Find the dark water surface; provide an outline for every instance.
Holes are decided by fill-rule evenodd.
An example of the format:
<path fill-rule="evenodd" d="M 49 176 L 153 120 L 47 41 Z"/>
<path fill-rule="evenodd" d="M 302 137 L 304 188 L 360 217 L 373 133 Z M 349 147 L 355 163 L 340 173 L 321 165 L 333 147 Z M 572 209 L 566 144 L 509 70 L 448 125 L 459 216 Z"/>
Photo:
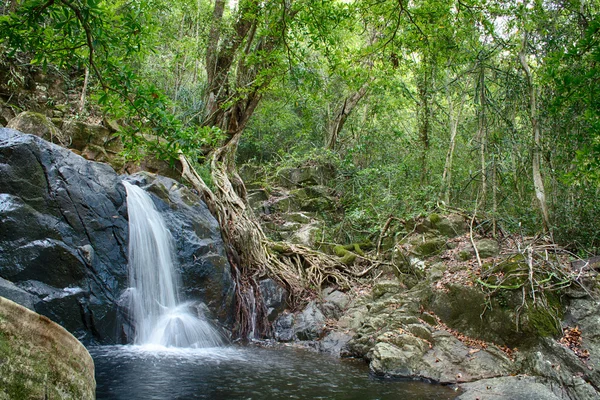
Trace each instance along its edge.
<path fill-rule="evenodd" d="M 128 400 L 165 399 L 245 399 L 249 400 L 276 399 L 349 399 L 357 400 L 378 399 L 433 399 L 437 400 L 454 399 L 458 394 L 449 387 L 418 382 L 381 380 L 370 376 L 363 362 L 342 361 L 326 356 L 299 350 L 285 349 L 240 348 L 236 347 L 205 349 L 177 349 L 169 350 L 151 349 L 135 346 L 101 346 L 88 349 L 96 364 L 97 399 L 124 399 Z"/>

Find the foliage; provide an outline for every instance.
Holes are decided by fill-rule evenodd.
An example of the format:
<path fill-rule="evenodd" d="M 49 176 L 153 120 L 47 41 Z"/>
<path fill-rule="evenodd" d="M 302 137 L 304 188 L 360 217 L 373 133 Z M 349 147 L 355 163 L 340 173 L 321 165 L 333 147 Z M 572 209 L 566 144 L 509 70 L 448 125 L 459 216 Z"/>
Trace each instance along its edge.
<path fill-rule="evenodd" d="M 377 235 L 390 214 L 404 219 L 430 211 L 443 201 L 454 207 L 484 211 L 501 229 L 534 233 L 543 229 L 532 173 L 537 153 L 541 156 L 540 169 L 550 211 L 553 237 L 578 250 L 598 252 L 600 241 L 594 222 L 600 217 L 597 201 L 600 182 L 600 103 L 598 99 L 600 10 L 598 0 L 579 2 L 537 1 L 505 2 L 497 0 L 337 1 L 300 0 L 280 2 L 184 0 L 169 4 L 163 0 L 27 0 L 4 3 L 0 17 L 3 56 L 45 68 L 51 66 L 81 77 L 86 69 L 93 74 L 89 92 L 102 111 L 124 125 L 121 135 L 129 158 L 140 158 L 150 153 L 173 160 L 182 152 L 201 163 L 205 156 L 243 130 L 237 161 L 267 164 L 273 173 L 282 166 L 321 161 L 334 165 L 339 177 L 330 183 L 340 198 L 344 213 L 329 235 L 336 240 L 354 242 Z M 332 152 L 324 150 L 333 124 L 349 99 L 365 85 L 367 94 L 350 110 Z M 524 53 L 530 72 L 525 72 L 519 57 Z M 531 133 L 540 130 L 539 145 Z M 531 92 L 536 95 L 534 111 L 531 105 Z"/>

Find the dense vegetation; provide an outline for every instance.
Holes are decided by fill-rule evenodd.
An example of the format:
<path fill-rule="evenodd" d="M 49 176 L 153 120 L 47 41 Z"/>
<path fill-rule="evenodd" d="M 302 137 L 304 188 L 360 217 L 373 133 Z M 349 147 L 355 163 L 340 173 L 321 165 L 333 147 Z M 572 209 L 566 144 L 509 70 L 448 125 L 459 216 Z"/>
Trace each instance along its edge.
<path fill-rule="evenodd" d="M 329 0 L 259 1 L 155 0 L 12 0 L 3 2 L 0 20 L 2 63 L 18 84 L 18 66 L 31 65 L 64 73 L 83 94 L 79 115 L 102 114 L 119 120 L 124 127 L 120 134 L 132 159 L 149 152 L 173 161 L 184 154 L 204 172 L 218 165 L 242 198 L 235 162 L 264 164 L 271 173 L 282 166 L 318 161 L 333 163 L 339 172 L 336 184 L 344 207 L 343 230 L 331 229 L 334 240 L 351 242 L 380 231 L 388 216 L 407 218 L 437 207 L 454 207 L 484 214 L 491 233 L 520 230 L 527 233 L 545 233 L 582 253 L 599 251 L 600 235 L 595 223 L 600 217 L 599 191 L 600 183 L 600 48 L 600 2 L 593 0 L 532 1 L 505 2 L 497 0 L 339 1 Z M 6 101 L 12 94 L 1 93 Z"/>

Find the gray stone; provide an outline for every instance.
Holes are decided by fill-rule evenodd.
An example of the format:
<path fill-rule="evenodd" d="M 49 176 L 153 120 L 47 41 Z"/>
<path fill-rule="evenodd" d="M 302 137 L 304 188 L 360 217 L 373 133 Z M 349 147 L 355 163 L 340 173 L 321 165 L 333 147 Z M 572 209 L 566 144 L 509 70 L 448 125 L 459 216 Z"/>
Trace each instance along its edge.
<path fill-rule="evenodd" d="M 322 165 L 316 166 L 305 166 L 297 168 L 283 168 L 277 173 L 277 177 L 279 184 L 285 187 L 292 188 L 300 186 L 307 186 L 322 185 L 333 179 L 335 172 L 332 166 Z"/>
<path fill-rule="evenodd" d="M 391 280 L 387 280 L 383 281 L 379 281 L 373 286 L 372 293 L 373 299 L 377 299 L 381 297 L 386 294 L 394 294 L 399 293 L 404 290 L 403 286 L 399 281 Z"/>
<path fill-rule="evenodd" d="M 493 239 L 480 239 L 475 244 L 477 249 L 479 253 L 480 258 L 486 258 L 495 256 L 499 254 L 499 246 L 497 241 Z"/>
<path fill-rule="evenodd" d="M 319 351 L 330 354 L 339 357 L 345 350 L 347 344 L 353 336 L 348 333 L 337 331 L 333 331 L 326 335 L 319 343 Z"/>
<path fill-rule="evenodd" d="M 267 316 L 270 322 L 274 321 L 285 308 L 288 294 L 286 290 L 276 283 L 273 279 L 267 278 L 259 281 L 259 289 L 265 306 L 267 310 Z"/>
<path fill-rule="evenodd" d="M 325 316 L 328 318 L 339 319 L 350 302 L 350 299 L 348 295 L 342 292 L 335 290 L 325 295 L 323 299 L 323 303 L 321 307 Z"/>
<path fill-rule="evenodd" d="M 297 317 L 294 326 L 294 330 L 296 337 L 300 340 L 314 340 L 319 338 L 323 332 L 325 327 L 325 317 L 321 311 L 317 306 L 316 302 L 312 301 L 307 306 Z"/>
<path fill-rule="evenodd" d="M 293 328 L 294 326 L 295 318 L 294 314 L 290 313 L 284 313 L 278 317 L 274 324 L 274 336 L 276 340 L 283 342 L 287 342 L 291 341 L 295 339 L 295 333 Z"/>
<path fill-rule="evenodd" d="M 550 386 L 541 379 L 537 377 L 525 376 L 508 376 L 481 380 L 474 382 L 461 384 L 460 388 L 466 391 L 456 399 L 463 400 L 478 400 L 489 399 L 518 400 L 553 400 L 568 399 L 568 396 L 560 396 L 555 393 Z"/>
<path fill-rule="evenodd" d="M 255 209 L 259 209 L 266 200 L 268 200 L 269 196 L 268 192 L 264 189 L 257 189 L 249 191 L 249 192 L 247 196 L 247 201 L 251 208 Z"/>
<path fill-rule="evenodd" d="M 18 304 L 31 310 L 34 310 L 35 303 L 39 300 L 37 297 L 18 287 L 11 282 L 4 279 L 0 277 L 0 296 L 8 299 Z"/>
<path fill-rule="evenodd" d="M 107 165 L 88 161 L 70 151 L 36 137 L 8 129 L 0 129 L 0 257 L 0 276 L 36 297 L 35 310 L 62 324 L 84 342 L 117 343 L 128 340 L 121 335 L 125 328 L 119 326 L 117 301 L 128 286 L 127 271 L 128 226 L 125 190 L 118 175 Z M 153 191 L 153 199 L 172 232 L 182 275 L 182 300 L 202 300 L 218 312 L 221 323 L 230 324 L 233 319 L 233 284 L 218 225 L 202 201 L 187 189 L 171 180 L 147 175 L 135 178 L 136 182 Z"/>
<path fill-rule="evenodd" d="M 441 218 L 435 225 L 435 228 L 443 235 L 447 237 L 451 238 L 462 235 L 467 232 L 467 225 L 463 217 L 459 215 L 455 214 L 451 214 Z"/>

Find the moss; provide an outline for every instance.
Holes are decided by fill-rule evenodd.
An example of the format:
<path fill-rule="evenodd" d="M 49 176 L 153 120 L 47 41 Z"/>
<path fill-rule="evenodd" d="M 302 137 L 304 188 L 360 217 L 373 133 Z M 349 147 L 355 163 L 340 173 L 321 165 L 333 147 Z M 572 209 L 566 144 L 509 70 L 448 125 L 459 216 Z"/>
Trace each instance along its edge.
<path fill-rule="evenodd" d="M 466 261 L 472 258 L 472 256 L 471 252 L 465 250 L 461 250 L 458 255 L 460 260 L 462 261 Z"/>
<path fill-rule="evenodd" d="M 271 250 L 278 253 L 284 253 L 290 250 L 289 249 L 287 246 L 286 246 L 282 244 L 278 243 L 274 243 L 271 247 Z"/>
<path fill-rule="evenodd" d="M 443 250 L 445 246 L 446 242 L 443 238 L 433 238 L 435 239 L 428 240 L 415 246 L 414 250 L 417 255 L 424 257 L 428 257 L 437 254 Z"/>
<path fill-rule="evenodd" d="M 441 221 L 441 217 L 437 214 L 435 213 L 431 213 L 429 217 L 429 221 L 435 226 L 436 225 Z"/>
<path fill-rule="evenodd" d="M 529 322 L 538 336 L 545 337 L 556 336 L 561 332 L 557 323 L 558 313 L 553 307 L 545 308 L 537 305 L 531 307 L 527 315 Z"/>
<path fill-rule="evenodd" d="M 357 256 L 351 252 L 346 252 L 346 254 L 342 257 L 340 261 L 344 264 L 346 265 L 350 265 L 353 264 Z"/>
<path fill-rule="evenodd" d="M 344 244 L 343 249 L 347 251 L 352 251 L 357 254 L 361 256 L 364 256 L 364 253 L 362 249 L 361 250 L 361 246 L 359 243 L 355 243 L 353 244 L 345 245 Z M 337 251 L 336 252 L 336 254 L 341 257 L 343 255 L 337 254 Z"/>
<path fill-rule="evenodd" d="M 344 246 L 340 245 L 338 245 L 333 248 L 334 253 L 339 257 L 343 257 L 348 253 L 348 249 L 347 251 Z"/>

